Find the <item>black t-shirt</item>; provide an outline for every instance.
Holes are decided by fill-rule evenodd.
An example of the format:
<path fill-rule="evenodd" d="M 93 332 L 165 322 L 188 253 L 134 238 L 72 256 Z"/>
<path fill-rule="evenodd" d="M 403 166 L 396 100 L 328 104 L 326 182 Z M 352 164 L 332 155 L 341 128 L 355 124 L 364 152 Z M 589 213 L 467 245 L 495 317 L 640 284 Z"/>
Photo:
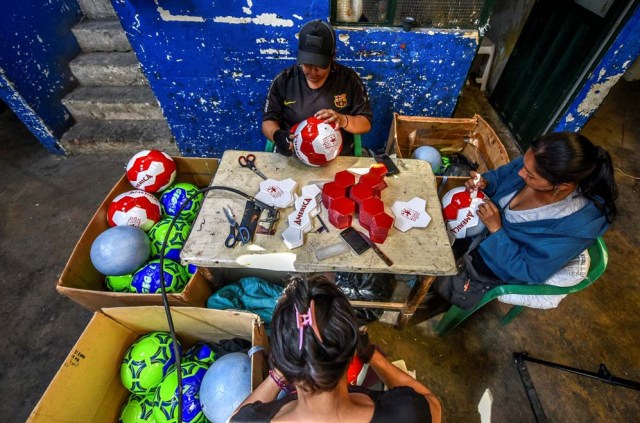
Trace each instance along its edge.
<path fill-rule="evenodd" d="M 375 408 L 371 423 L 395 422 L 410 423 L 431 423 L 431 416 L 429 404 L 425 397 L 417 393 L 411 387 L 398 387 L 384 392 L 371 390 L 357 386 L 349 386 L 349 391 L 367 394 L 373 400 Z M 230 422 L 270 422 L 273 418 L 284 405 L 298 398 L 296 394 L 290 394 L 281 399 L 267 403 L 257 402 L 246 405 L 240 409 Z"/>
<path fill-rule="evenodd" d="M 263 113 L 263 121 L 273 120 L 278 122 L 281 129 L 288 130 L 297 123 L 313 115 L 321 109 L 333 109 L 339 113 L 354 116 L 359 115 L 364 116 L 371 121 L 372 115 L 368 94 L 360 78 L 354 70 L 334 62 L 330 72 L 323 86 L 317 89 L 310 88 L 302 71 L 298 65 L 291 66 L 280 73 L 273 81 L 269 90 Z M 353 135 L 341 129 L 343 140 L 343 155 L 347 151 L 352 151 Z"/>

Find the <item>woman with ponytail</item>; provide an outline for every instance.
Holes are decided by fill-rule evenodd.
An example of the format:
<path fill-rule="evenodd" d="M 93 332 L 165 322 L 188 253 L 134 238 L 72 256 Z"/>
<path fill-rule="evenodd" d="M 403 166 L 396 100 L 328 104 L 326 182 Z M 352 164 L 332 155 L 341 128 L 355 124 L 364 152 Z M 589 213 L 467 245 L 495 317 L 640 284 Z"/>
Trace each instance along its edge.
<path fill-rule="evenodd" d="M 500 284 L 542 284 L 553 274 L 588 247 L 607 230 L 608 226 L 615 219 L 617 191 L 611 158 L 605 150 L 593 144 L 584 136 L 573 133 L 551 133 L 534 140 L 524 155 L 508 164 L 480 175 L 472 172 L 466 186 L 469 192 L 480 188 L 490 199 L 479 206 L 477 214 L 487 229 L 473 240 L 460 260 L 459 275 L 438 278 L 432 287 L 447 303 L 436 295 L 427 298 L 434 315 L 445 310 L 449 302 L 466 309 L 474 307 L 488 290 Z"/>
<path fill-rule="evenodd" d="M 405 423 L 414 422 L 441 422 L 440 403 L 429 389 L 393 365 L 370 343 L 366 331 L 359 330 L 354 311 L 345 295 L 331 282 L 323 276 L 317 276 L 309 280 L 293 277 L 286 288 L 274 311 L 271 329 L 270 375 L 238 408 L 230 422 L 381 422 L 396 421 Z M 364 363 L 368 363 L 389 389 L 385 393 L 347 384 L 347 370 L 355 355 Z M 281 398 L 276 399 L 283 388 L 288 393 Z"/>

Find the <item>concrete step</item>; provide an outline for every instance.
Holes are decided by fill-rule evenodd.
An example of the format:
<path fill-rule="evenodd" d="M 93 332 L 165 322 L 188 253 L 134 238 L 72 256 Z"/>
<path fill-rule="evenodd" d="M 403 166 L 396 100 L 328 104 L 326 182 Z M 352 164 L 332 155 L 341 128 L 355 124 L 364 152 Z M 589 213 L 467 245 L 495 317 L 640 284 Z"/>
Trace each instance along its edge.
<path fill-rule="evenodd" d="M 84 87 L 80 86 L 62 99 L 62 102 L 77 121 L 98 119 L 99 120 L 164 120 L 154 94 L 148 86 L 104 87 Z"/>
<path fill-rule="evenodd" d="M 78 0 L 78 3 L 85 16 L 90 19 L 111 19 L 118 18 L 111 4 L 110 0 Z"/>
<path fill-rule="evenodd" d="M 140 68 L 137 58 L 133 52 L 92 52 L 90 53 L 82 53 L 69 63 L 72 72 L 81 86 L 93 87 L 106 86 L 136 86 L 149 85 Z"/>
<path fill-rule="evenodd" d="M 101 120 L 79 121 L 62 136 L 61 143 L 68 154 L 73 155 L 119 152 L 127 152 L 132 155 L 144 149 L 159 149 L 171 155 L 180 155 L 179 151 L 175 145 L 175 141 L 165 120 L 113 120 L 109 121 Z"/>
<path fill-rule="evenodd" d="M 72 30 L 79 44 L 82 52 L 96 52 L 100 51 L 105 52 L 114 51 L 118 51 L 122 52 L 131 51 L 131 47 L 119 20 L 117 19 L 110 19 L 106 20 L 86 20 L 74 26 Z"/>

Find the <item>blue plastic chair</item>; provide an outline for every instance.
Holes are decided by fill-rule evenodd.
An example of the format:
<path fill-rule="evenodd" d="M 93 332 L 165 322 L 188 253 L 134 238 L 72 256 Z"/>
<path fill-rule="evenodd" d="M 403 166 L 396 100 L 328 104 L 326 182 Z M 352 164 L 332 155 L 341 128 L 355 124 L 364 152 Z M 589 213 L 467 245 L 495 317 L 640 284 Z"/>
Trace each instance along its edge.
<path fill-rule="evenodd" d="M 353 135 L 354 139 L 354 156 L 357 157 L 362 157 L 362 152 L 361 135 L 359 134 L 355 134 Z M 265 148 L 266 153 L 267 152 L 273 152 L 275 147 L 275 143 L 267 138 Z"/>
<path fill-rule="evenodd" d="M 496 287 L 486 293 L 478 304 L 472 310 L 464 310 L 454 305 L 446 312 L 435 328 L 436 333 L 440 336 L 444 336 L 487 303 L 502 295 L 511 294 L 536 295 L 561 295 L 578 292 L 586 288 L 598 279 L 604 272 L 608 263 L 608 253 L 606 245 L 603 239 L 600 236 L 588 249 L 590 260 L 590 267 L 586 278 L 576 285 L 568 287 L 563 287 L 548 285 L 533 285 L 529 284 L 521 285 L 515 285 L 509 284 Z M 524 310 L 523 306 L 514 306 L 500 319 L 503 326 L 508 324 L 518 315 Z"/>

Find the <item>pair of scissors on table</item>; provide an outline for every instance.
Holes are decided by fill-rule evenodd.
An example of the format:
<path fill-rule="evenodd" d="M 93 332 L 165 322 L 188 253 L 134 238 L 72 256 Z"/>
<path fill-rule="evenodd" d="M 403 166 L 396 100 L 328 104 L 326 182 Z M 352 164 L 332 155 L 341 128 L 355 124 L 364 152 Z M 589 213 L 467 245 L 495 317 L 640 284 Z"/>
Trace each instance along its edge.
<path fill-rule="evenodd" d="M 233 248 L 240 241 L 242 244 L 246 244 L 250 239 L 250 234 L 249 230 L 245 227 L 239 225 L 233 212 L 229 206 L 224 206 L 223 210 L 230 224 L 230 232 L 228 236 L 225 241 L 225 246 L 228 248 Z"/>
<path fill-rule="evenodd" d="M 249 154 L 245 156 L 239 156 L 238 161 L 239 165 L 243 167 L 248 168 L 254 172 L 258 175 L 264 180 L 268 179 L 261 171 L 256 168 L 255 163 L 255 155 L 251 154 Z"/>

